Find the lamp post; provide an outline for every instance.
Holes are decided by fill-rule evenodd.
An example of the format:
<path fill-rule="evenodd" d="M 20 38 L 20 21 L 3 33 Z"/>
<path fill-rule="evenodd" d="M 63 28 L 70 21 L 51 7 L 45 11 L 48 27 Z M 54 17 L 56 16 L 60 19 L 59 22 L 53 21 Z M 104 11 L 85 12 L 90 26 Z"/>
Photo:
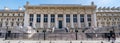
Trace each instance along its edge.
<path fill-rule="evenodd" d="M 46 30 L 43 30 L 44 36 L 44 41 L 46 37 L 45 33 L 46 31 Z"/>
<path fill-rule="evenodd" d="M 77 41 L 77 35 L 78 31 L 79 30 L 75 29 L 75 33 L 76 39 Z"/>
<path fill-rule="evenodd" d="M 6 40 L 8 36 L 8 32 L 7 34 L 8 30 L 8 25 L 6 29 L 5 40 Z"/>

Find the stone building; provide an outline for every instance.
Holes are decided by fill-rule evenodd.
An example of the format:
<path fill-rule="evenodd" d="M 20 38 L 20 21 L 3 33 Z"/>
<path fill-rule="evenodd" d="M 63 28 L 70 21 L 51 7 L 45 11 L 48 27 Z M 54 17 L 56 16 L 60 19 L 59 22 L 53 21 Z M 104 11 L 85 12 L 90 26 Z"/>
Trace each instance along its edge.
<path fill-rule="evenodd" d="M 5 28 L 11 28 L 19 26 L 25 26 L 23 27 L 31 26 L 32 28 L 39 29 L 50 29 L 54 28 L 56 29 L 67 28 L 71 29 L 86 28 L 94 28 L 101 27 L 114 26 L 118 26 L 120 23 L 120 8 L 118 7 L 111 7 L 113 8 L 107 7 L 101 7 L 97 8 L 97 7 L 92 1 L 90 5 L 86 5 L 74 4 L 45 4 L 35 5 L 31 5 L 28 1 L 25 6 L 24 5 L 25 9 L 24 11 L 22 8 L 16 9 L 18 10 L 12 9 L 10 9 L 6 7 L 2 10 L 0 10 L 0 27 Z"/>
<path fill-rule="evenodd" d="M 97 26 L 100 27 L 104 27 L 117 26 L 120 24 L 120 8 L 118 7 L 110 7 L 112 8 L 108 7 L 99 7 L 96 12 L 97 22 Z"/>
<path fill-rule="evenodd" d="M 21 8 L 20 8 L 16 10 L 15 9 L 13 10 L 9 8 L 5 7 L 3 8 L 5 9 L 0 10 L 0 28 L 7 28 L 12 29 L 13 27 L 24 26 L 24 10 Z"/>
<path fill-rule="evenodd" d="M 34 5 L 30 5 L 28 1 L 24 7 L 25 7 L 24 25 L 25 26 L 32 26 L 34 28 L 41 29 L 45 29 L 43 28 L 47 29 L 55 27 L 56 29 L 60 28 L 58 29 L 63 28 L 75 28 L 73 29 L 78 28 L 93 27 L 97 27 L 96 20 L 96 4 L 95 6 L 93 2 L 92 1 L 91 5 L 87 5 L 73 4 L 46 4 Z"/>

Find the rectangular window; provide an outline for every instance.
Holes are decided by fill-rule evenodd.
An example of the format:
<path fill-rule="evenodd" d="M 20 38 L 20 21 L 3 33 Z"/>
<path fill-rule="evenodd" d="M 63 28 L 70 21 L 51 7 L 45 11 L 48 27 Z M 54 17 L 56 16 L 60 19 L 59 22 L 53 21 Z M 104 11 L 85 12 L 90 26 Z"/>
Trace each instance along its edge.
<path fill-rule="evenodd" d="M 33 18 L 34 16 L 35 15 L 31 14 L 30 15 L 29 21 L 32 21 L 33 23 Z"/>
<path fill-rule="evenodd" d="M 20 13 L 17 15 L 20 16 Z"/>
<path fill-rule="evenodd" d="M 30 23 L 30 26 L 32 26 L 32 23 Z"/>
<path fill-rule="evenodd" d="M 77 22 L 77 14 L 74 14 L 73 17 L 73 22 Z"/>
<path fill-rule="evenodd" d="M 17 23 L 17 26 L 19 26 L 19 23 Z"/>
<path fill-rule="evenodd" d="M 19 17 L 18 20 L 19 22 Z"/>
<path fill-rule="evenodd" d="M 51 14 L 51 22 L 55 22 L 55 15 L 53 14 Z"/>
<path fill-rule="evenodd" d="M 88 23 L 89 27 L 91 26 L 91 23 Z"/>
<path fill-rule="evenodd" d="M 48 22 L 48 15 L 46 14 L 44 14 L 44 22 Z"/>
<path fill-rule="evenodd" d="M 84 22 L 84 14 L 81 14 L 80 17 L 80 22 Z"/>
<path fill-rule="evenodd" d="M 39 14 L 37 14 L 37 22 L 40 22 L 41 18 L 40 20 L 41 15 Z"/>
<path fill-rule="evenodd" d="M 2 16 L 4 16 L 4 13 L 2 13 Z"/>
<path fill-rule="evenodd" d="M 24 23 L 22 23 L 22 26 L 24 26 Z"/>
<path fill-rule="evenodd" d="M 11 23 L 11 26 L 13 26 L 13 23 Z"/>
<path fill-rule="evenodd" d="M 58 14 L 58 17 L 63 17 L 63 14 Z"/>
<path fill-rule="evenodd" d="M 6 26 L 8 26 L 8 23 L 6 23 Z"/>
<path fill-rule="evenodd" d="M 66 14 L 66 22 L 70 22 L 70 14 Z"/>
<path fill-rule="evenodd" d="M 87 20 L 90 21 L 91 21 L 91 15 L 89 13 L 87 16 Z"/>
<path fill-rule="evenodd" d="M 6 15 L 9 16 L 9 13 Z"/>
<path fill-rule="evenodd" d="M 14 13 L 13 16 L 15 15 Z"/>
<path fill-rule="evenodd" d="M 2 23 L 0 23 L 0 27 L 2 27 Z"/>

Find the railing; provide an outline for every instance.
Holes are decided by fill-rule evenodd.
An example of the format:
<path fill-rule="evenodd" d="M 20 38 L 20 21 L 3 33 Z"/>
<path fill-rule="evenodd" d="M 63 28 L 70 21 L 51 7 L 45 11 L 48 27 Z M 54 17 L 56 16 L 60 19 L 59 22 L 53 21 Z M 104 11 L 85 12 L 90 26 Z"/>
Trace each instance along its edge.
<path fill-rule="evenodd" d="M 45 33 L 45 36 L 44 35 L 44 33 L 32 33 L 34 34 L 30 33 L 11 33 L 8 35 L 7 36 L 7 40 L 44 40 L 45 37 L 45 41 L 46 40 L 76 40 L 76 33 L 75 32 L 69 33 L 65 32 L 67 33 Z M 77 40 L 90 40 L 88 39 L 93 40 L 107 40 L 107 39 L 103 33 L 77 33 Z M 0 38 L 5 38 L 6 34 L 5 36 L 6 33 L 0 33 Z M 120 38 L 120 33 L 115 33 L 116 37 L 116 38 Z M 97 34 L 97 35 L 96 36 L 96 34 Z"/>

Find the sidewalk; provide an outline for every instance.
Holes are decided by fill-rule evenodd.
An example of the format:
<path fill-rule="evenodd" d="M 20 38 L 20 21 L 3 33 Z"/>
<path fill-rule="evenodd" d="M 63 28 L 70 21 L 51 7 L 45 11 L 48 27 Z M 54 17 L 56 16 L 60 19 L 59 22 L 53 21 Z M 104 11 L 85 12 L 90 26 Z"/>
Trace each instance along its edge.
<path fill-rule="evenodd" d="M 51 40 L 53 41 L 47 40 L 0 40 L 0 43 L 103 43 L 101 42 L 106 43 L 111 43 L 113 41 L 103 40 L 70 40 L 72 41 L 68 40 L 64 41 L 66 40 Z M 120 40 L 117 40 L 113 43 L 120 43 Z"/>

